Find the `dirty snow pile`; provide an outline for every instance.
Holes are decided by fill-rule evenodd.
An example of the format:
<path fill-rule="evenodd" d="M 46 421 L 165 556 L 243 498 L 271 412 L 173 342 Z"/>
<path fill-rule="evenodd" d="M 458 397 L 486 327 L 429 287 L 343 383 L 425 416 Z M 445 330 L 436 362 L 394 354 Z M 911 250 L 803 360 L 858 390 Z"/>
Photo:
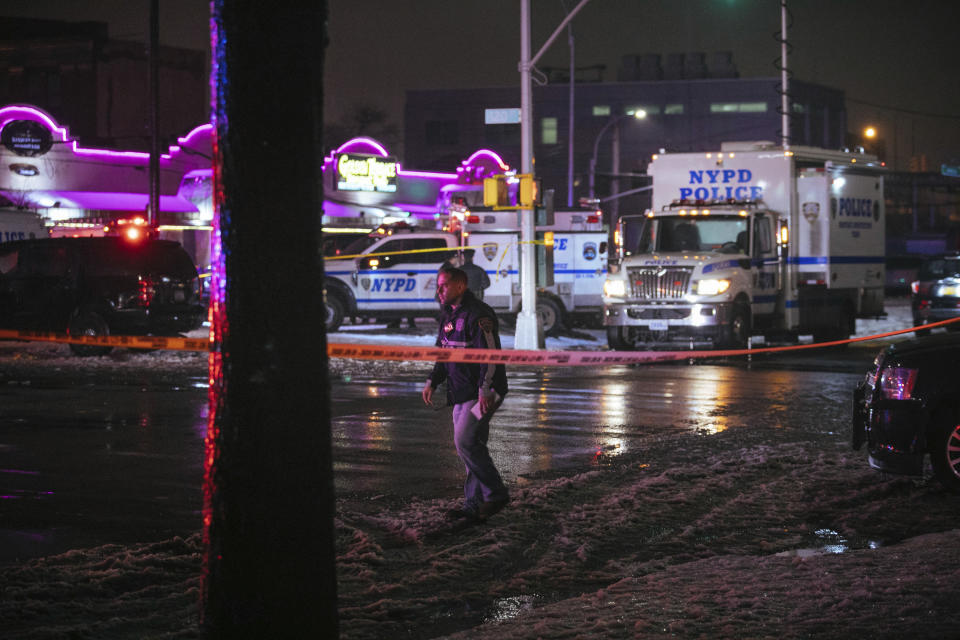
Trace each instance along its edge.
<path fill-rule="evenodd" d="M 902 479 L 884 480 L 836 433 L 847 420 L 847 398 L 824 398 L 821 425 L 815 429 L 760 424 L 712 434 L 684 432 L 652 437 L 629 456 L 597 460 L 583 469 L 523 477 L 512 487 L 513 503 L 485 524 L 454 529 L 443 517 L 455 500 L 392 496 L 340 498 L 335 521 L 341 638 L 349 639 L 459 637 L 497 640 L 547 638 L 890 638 L 949 639 L 960 625 L 960 521 L 960 497 L 945 493 L 934 483 Z M 0 571 L 0 622 L 6 638 L 196 638 L 201 544 L 195 534 L 155 544 L 112 545 L 35 560 Z"/>

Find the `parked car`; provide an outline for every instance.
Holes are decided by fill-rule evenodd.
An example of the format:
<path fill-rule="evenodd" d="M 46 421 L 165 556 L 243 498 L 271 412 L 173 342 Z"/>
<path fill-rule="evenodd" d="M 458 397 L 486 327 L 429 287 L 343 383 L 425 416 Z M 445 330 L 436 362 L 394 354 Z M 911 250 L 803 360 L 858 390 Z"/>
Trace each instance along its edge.
<path fill-rule="evenodd" d="M 911 294 L 911 284 L 916 281 L 920 265 L 923 261 L 923 256 L 903 254 L 887 256 L 885 260 L 885 294 L 894 296 Z"/>
<path fill-rule="evenodd" d="M 854 392 L 854 404 L 852 444 L 857 451 L 866 443 L 870 467 L 886 472 L 913 475 L 923 475 L 925 456 L 929 456 L 934 475 L 950 491 L 960 493 L 960 342 L 960 335 L 948 333 L 930 336 L 888 346 L 877 355 L 871 369 Z"/>
<path fill-rule="evenodd" d="M 205 308 L 201 302 L 201 287 L 195 265 L 185 250 L 177 242 L 152 239 L 131 240 L 125 237 L 88 237 L 26 240 L 0 244 L 0 326 L 13 329 L 64 332 L 73 335 L 174 335 L 200 327 L 205 315 Z M 77 355 L 100 355 L 111 351 L 109 346 L 69 345 Z"/>
<path fill-rule="evenodd" d="M 953 253 L 931 257 L 923 261 L 918 271 L 918 280 L 912 283 L 912 307 L 914 326 L 960 317 L 960 254 Z M 960 322 L 946 326 L 952 330 L 960 330 Z M 916 335 L 927 335 L 930 329 L 917 330 Z"/>

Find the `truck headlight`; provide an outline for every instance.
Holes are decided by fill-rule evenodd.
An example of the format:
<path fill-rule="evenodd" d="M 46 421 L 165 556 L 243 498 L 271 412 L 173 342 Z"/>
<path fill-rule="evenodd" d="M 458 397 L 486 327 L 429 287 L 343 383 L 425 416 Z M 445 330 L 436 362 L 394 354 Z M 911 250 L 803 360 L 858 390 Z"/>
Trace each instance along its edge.
<path fill-rule="evenodd" d="M 604 283 L 603 291 L 605 296 L 610 297 L 624 297 L 626 294 L 626 281 L 621 279 L 607 279 Z"/>
<path fill-rule="evenodd" d="M 731 282 L 729 279 L 705 279 L 697 282 L 696 291 L 698 295 L 710 296 L 722 294 L 729 289 Z"/>

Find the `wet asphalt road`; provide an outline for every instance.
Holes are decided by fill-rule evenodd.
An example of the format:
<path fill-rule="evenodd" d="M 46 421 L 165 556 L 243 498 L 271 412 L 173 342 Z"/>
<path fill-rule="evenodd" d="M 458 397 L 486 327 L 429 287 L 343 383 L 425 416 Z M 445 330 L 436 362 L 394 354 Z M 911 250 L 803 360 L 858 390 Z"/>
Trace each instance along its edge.
<path fill-rule="evenodd" d="M 152 541 L 195 532 L 200 528 L 202 447 L 207 411 L 205 371 L 155 377 L 149 370 L 126 376 L 82 376 L 40 367 L 36 370 L 0 371 L 0 564 L 99 544 Z M 589 466 L 597 458 L 618 456 L 640 449 L 647 440 L 693 429 L 705 433 L 744 428 L 757 421 L 817 421 L 817 402 L 845 402 L 877 349 L 873 346 L 831 352 L 725 363 L 664 365 L 599 369 L 511 370 L 511 392 L 494 420 L 490 444 L 495 460 L 509 483 L 523 482 L 523 475 Z M 405 374 L 385 377 L 341 376 L 332 380 L 335 481 L 338 495 L 354 497 L 398 496 L 451 497 L 459 493 L 463 472 L 452 445 L 448 411 L 425 407 L 419 397 L 425 375 Z"/>

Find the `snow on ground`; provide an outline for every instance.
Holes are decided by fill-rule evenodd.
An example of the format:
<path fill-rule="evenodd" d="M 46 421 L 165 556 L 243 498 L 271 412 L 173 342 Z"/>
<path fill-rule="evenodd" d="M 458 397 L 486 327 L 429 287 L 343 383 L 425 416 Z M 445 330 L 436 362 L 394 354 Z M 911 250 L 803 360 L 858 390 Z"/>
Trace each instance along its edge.
<path fill-rule="evenodd" d="M 801 421 L 805 426 L 764 419 L 767 408 L 729 419 L 751 425 L 714 434 L 683 432 L 651 438 L 628 456 L 596 460 L 587 468 L 525 476 L 513 490 L 513 503 L 485 524 L 454 531 L 443 517 L 456 498 L 424 500 L 411 495 L 340 498 L 336 518 L 341 637 L 351 639 L 456 637 L 473 639 L 592 638 L 939 638 L 955 637 L 960 621 L 960 520 L 960 499 L 931 482 L 878 476 L 848 444 L 849 394 L 816 393 L 808 402 L 820 421 Z M 201 545 L 197 532 L 184 532 L 184 537 L 155 543 L 81 549 L 0 569 L 0 623 L 4 638 L 196 638 Z M 96 364 L 85 360 L 80 367 L 134 367 L 139 359 L 176 370 L 202 372 L 202 356 L 121 353 Z M 17 353 L 0 344 L 0 362 L 47 357 L 51 366 L 77 366 L 76 361 L 34 346 Z M 890 318 L 858 324 L 860 336 L 906 326 L 889 305 Z M 378 329 L 348 329 L 334 337 L 381 342 Z M 596 341 L 576 335 L 547 348 L 582 348 Z M 333 362 L 330 367 L 353 371 L 354 362 Z M 429 345 L 433 333 L 424 329 L 422 338 Z M 411 344 L 411 334 L 392 339 Z"/>

